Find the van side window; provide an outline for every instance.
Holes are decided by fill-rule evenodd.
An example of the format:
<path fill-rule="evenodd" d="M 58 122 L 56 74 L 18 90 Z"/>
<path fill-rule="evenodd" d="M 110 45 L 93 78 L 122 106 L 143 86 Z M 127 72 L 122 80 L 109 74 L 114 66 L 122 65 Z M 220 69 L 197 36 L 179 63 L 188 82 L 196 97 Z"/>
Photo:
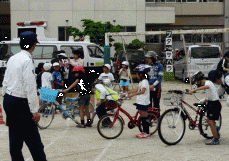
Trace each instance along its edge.
<path fill-rule="evenodd" d="M 95 46 L 88 46 L 89 55 L 90 57 L 99 58 L 103 58 L 103 54 L 105 54 L 103 52 L 99 47 Z"/>
<path fill-rule="evenodd" d="M 75 50 L 83 50 L 84 51 L 82 46 L 61 46 L 60 49 L 65 51 L 65 54 L 68 56 L 72 56 L 72 51 Z M 81 55 L 81 59 L 84 59 L 84 55 Z"/>
<path fill-rule="evenodd" d="M 43 52 L 42 57 L 43 58 L 50 58 L 51 60 L 52 56 L 52 53 L 55 51 L 57 51 L 57 47 L 55 46 L 45 46 L 44 45 L 43 50 L 42 54 Z"/>
<path fill-rule="evenodd" d="M 40 46 L 36 46 L 34 52 L 33 50 L 32 58 L 33 58 L 37 59 L 42 58 L 42 48 L 44 47 Z"/>

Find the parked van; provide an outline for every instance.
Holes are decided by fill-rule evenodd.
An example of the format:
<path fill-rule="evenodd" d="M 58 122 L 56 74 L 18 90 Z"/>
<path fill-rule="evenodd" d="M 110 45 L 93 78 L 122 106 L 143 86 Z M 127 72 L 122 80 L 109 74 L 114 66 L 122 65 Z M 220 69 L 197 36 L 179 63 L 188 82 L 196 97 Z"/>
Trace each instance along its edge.
<path fill-rule="evenodd" d="M 181 79 L 185 82 L 188 82 L 189 78 L 189 72 L 191 77 L 197 72 L 201 70 L 207 79 L 209 71 L 214 70 L 217 68 L 217 65 L 221 58 L 222 58 L 222 54 L 220 46 L 216 45 L 192 45 L 187 48 L 188 60 L 186 58 L 185 55 L 181 56 L 174 64 L 174 70 L 173 68 L 174 73 L 174 77 L 177 78 Z"/>
<path fill-rule="evenodd" d="M 20 39 L 19 38 L 21 32 L 27 31 L 31 31 L 36 32 L 38 36 L 37 37 L 39 42 L 36 47 L 33 53 L 32 52 L 32 57 L 34 61 L 34 66 L 37 67 L 39 63 L 44 62 L 42 63 L 51 62 L 52 59 L 56 58 L 55 52 L 57 51 L 64 50 L 66 54 L 66 55 L 70 56 L 72 55 L 72 51 L 76 49 L 80 49 L 84 51 L 84 55 L 80 58 L 83 60 L 84 64 L 85 70 L 89 70 L 91 68 L 96 69 L 99 73 L 103 72 L 102 67 L 104 63 L 103 52 L 103 50 L 97 45 L 93 43 L 90 43 L 90 40 L 88 36 L 86 36 L 84 41 L 80 41 L 76 42 L 72 39 L 69 39 L 69 41 L 57 41 L 57 39 L 53 38 L 46 38 L 44 35 L 44 28 L 46 27 L 46 23 L 42 21 L 38 21 L 40 22 L 27 22 L 25 23 L 21 22 L 16 24 L 20 27 L 18 27 L 18 37 L 13 39 L 12 41 L 2 41 L 0 44 L 0 84 L 1 86 L 6 66 L 7 60 L 13 55 L 21 51 L 19 44 Z M 111 61 L 111 66 L 113 66 L 113 64 Z"/>

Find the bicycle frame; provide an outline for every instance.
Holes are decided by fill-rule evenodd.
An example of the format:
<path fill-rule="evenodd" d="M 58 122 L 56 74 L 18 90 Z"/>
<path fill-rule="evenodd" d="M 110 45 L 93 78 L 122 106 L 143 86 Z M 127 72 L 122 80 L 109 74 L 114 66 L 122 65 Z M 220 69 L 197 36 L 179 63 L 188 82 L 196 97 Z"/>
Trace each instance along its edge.
<path fill-rule="evenodd" d="M 188 117 L 188 119 L 192 124 L 194 126 L 199 125 L 198 123 L 197 125 L 197 120 L 199 113 L 200 115 L 200 110 L 198 109 L 196 109 L 183 100 L 181 99 L 179 104 L 178 107 L 180 107 L 181 111 L 179 112 L 183 111 Z M 183 104 L 187 106 L 192 109 L 192 110 L 196 112 L 195 120 L 192 119 L 192 118 L 186 109 L 183 105 Z"/>
<path fill-rule="evenodd" d="M 57 105 L 58 103 L 58 106 L 64 114 L 65 116 L 69 116 L 67 112 L 65 111 L 68 111 L 68 113 L 71 109 L 75 109 L 73 107 L 73 105 L 71 101 L 69 105 L 60 105 L 56 100 L 55 102 Z M 66 107 L 66 109 L 63 109 L 63 107 Z M 67 107 L 68 107 L 68 108 L 67 109 Z"/>
<path fill-rule="evenodd" d="M 139 111 L 136 112 L 135 116 L 131 116 L 127 111 L 122 108 L 120 107 L 122 106 L 118 106 L 118 110 L 115 112 L 115 116 L 114 120 L 110 126 L 112 127 L 116 121 L 119 116 L 120 116 L 125 126 L 125 122 L 121 115 L 119 115 L 120 110 L 123 114 L 124 114 L 129 118 L 131 123 L 138 126 L 139 124 L 140 126 L 139 120 L 140 122 L 140 118 L 139 116 L 138 121 L 137 118 L 139 113 Z M 137 122 L 136 121 L 137 119 Z"/>

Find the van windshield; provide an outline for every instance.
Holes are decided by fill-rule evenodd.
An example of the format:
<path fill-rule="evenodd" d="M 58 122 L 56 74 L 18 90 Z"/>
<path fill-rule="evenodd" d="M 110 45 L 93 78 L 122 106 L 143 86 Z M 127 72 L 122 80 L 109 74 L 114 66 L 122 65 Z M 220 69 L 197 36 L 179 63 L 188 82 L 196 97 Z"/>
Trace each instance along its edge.
<path fill-rule="evenodd" d="M 220 52 L 218 47 L 194 47 L 192 48 L 191 49 L 191 57 L 194 58 L 220 58 Z"/>

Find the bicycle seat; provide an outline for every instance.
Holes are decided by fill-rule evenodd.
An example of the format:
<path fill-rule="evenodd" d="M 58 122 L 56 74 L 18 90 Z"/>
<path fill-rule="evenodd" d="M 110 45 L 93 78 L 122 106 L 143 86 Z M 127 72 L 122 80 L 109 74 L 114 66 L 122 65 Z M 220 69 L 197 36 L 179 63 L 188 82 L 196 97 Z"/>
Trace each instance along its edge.
<path fill-rule="evenodd" d="M 66 100 L 73 102 L 77 101 L 77 98 L 66 98 Z"/>
<path fill-rule="evenodd" d="M 193 105 L 197 107 L 197 106 L 201 107 L 205 107 L 207 105 L 204 103 L 194 103 Z"/>

